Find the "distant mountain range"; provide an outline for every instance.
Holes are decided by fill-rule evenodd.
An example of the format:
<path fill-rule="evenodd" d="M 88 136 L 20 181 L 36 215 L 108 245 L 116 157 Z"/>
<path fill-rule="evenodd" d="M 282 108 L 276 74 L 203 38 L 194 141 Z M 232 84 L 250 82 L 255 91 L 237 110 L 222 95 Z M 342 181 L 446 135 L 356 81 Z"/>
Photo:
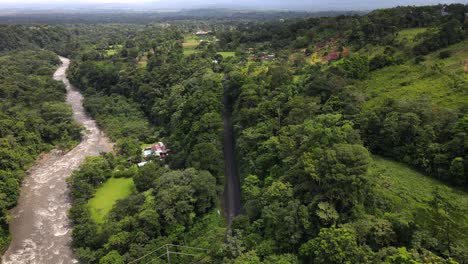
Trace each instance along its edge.
<path fill-rule="evenodd" d="M 442 3 L 463 2 L 468 3 L 467 0 L 461 1 L 427 0 L 382 0 L 378 1 L 372 0 L 292 0 L 271 0 L 267 1 L 263 0 L 243 0 L 231 1 L 209 0 L 202 1 L 196 0 L 160 0 L 149 5 L 158 8 L 168 9 L 193 8 L 205 8 L 209 7 L 226 8 L 238 8 L 261 10 L 288 10 L 303 11 L 348 10 L 370 10 L 380 8 L 394 7 L 398 5 L 432 5 Z"/>
<path fill-rule="evenodd" d="M 77 8 L 66 8 L 62 6 L 54 8 L 49 7 L 31 8 L 0 9 L 0 24 L 28 24 L 32 23 L 47 24 L 59 24 L 64 23 L 68 24 L 83 23 L 93 24 L 98 23 L 130 23 L 143 24 L 152 23 L 160 21 L 168 21 L 182 19 L 196 19 L 200 18 L 207 19 L 251 19 L 268 21 L 273 20 L 303 17 L 317 17 L 347 15 L 361 15 L 367 13 L 363 11 L 319 11 L 315 12 L 297 11 L 283 11 L 279 10 L 269 11 L 242 9 L 218 8 L 204 8 L 184 9 L 177 11 L 171 10 L 167 8 L 155 11 L 150 9 L 135 11 L 136 9 L 121 8 L 117 10 L 115 6 L 111 8 L 103 8 L 102 6 L 98 8 L 83 7 Z"/>
<path fill-rule="evenodd" d="M 337 10 L 341 11 L 348 10 L 370 10 L 378 8 L 394 7 L 400 5 L 432 5 L 440 3 L 450 3 L 457 2 L 468 3 L 468 0 L 455 1 L 445 0 L 382 0 L 378 1 L 370 0 L 273 0 L 266 1 L 262 0 L 171 0 L 147 1 L 143 0 L 125 3 L 121 0 L 116 0 L 116 4 L 109 1 L 98 0 L 94 1 L 70 1 L 68 2 L 59 0 L 49 1 L 44 0 L 40 4 L 36 1 L 34 2 L 13 3 L 11 2 L 0 2 L 0 8 L 17 9 L 45 9 L 56 8 L 76 10 L 79 9 L 123 9 L 153 11 L 175 11 L 183 9 L 214 8 L 244 9 L 253 10 L 277 10 L 308 11 L 318 11 Z"/>

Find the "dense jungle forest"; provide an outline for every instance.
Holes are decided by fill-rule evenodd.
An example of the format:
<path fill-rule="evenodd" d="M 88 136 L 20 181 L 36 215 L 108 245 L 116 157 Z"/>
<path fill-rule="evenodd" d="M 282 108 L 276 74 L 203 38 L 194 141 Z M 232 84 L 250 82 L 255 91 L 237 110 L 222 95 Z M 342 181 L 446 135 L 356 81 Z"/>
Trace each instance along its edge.
<path fill-rule="evenodd" d="M 72 149 L 85 134 L 72 117 L 72 110 L 65 102 L 65 88 L 51 77 L 60 62 L 56 54 L 72 59 L 67 78 L 84 95 L 84 108 L 115 144 L 112 152 L 89 158 L 67 179 L 72 205 L 69 211 L 73 252 L 80 263 L 112 264 L 129 263 L 167 263 L 171 249 L 170 263 L 278 263 L 468 263 L 468 6 L 463 4 L 419 6 L 404 6 L 361 13 L 312 15 L 305 13 L 297 15 L 251 13 L 227 18 L 204 10 L 198 15 L 128 17 L 121 23 L 102 21 L 93 23 L 65 22 L 57 18 L 48 24 L 0 24 L 0 227 L 0 252 L 6 251 L 10 241 L 9 210 L 17 204 L 22 179 L 27 176 L 27 170 L 41 154 L 56 148 L 66 151 Z M 240 194 L 240 213 L 230 214 L 229 201 L 238 197 L 227 195 L 227 171 L 232 169 L 238 178 Z M 161 141 L 170 149 L 166 158 L 142 156 L 142 149 Z M 232 130 L 234 141 L 226 143 L 226 129 Z M 235 168 L 227 168 L 227 159 L 235 160 Z M 227 155 L 230 146 L 234 151 L 234 158 Z"/>

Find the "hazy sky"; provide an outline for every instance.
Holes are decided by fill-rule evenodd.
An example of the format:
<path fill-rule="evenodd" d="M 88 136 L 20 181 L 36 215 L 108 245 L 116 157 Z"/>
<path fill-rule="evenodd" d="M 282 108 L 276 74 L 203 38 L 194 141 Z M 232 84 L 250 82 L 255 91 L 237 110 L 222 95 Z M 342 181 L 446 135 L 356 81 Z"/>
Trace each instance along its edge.
<path fill-rule="evenodd" d="M 25 0 L 21 1 L 15 0 L 0 0 L 0 3 L 6 3 L 13 4 L 11 3 L 34 4 L 58 4 L 56 3 L 65 4 L 77 4 L 84 3 L 82 4 L 97 3 L 125 3 L 129 4 L 136 3 L 152 3 L 161 1 L 165 0 L 70 0 Z M 462 1 L 428 0 L 396 0 L 392 2 L 399 3 L 418 4 L 422 4 L 426 3 L 431 4 L 441 2 L 461 2 L 459 3 L 468 2 L 461 0 Z M 202 3 L 206 2 L 211 3 L 234 3 L 238 1 L 226 0 L 214 0 L 210 1 L 204 0 L 187 0 L 179 2 L 197 2 Z M 307 3 L 313 2 L 317 4 L 327 4 L 330 0 L 303 0 L 300 2 Z M 358 4 L 365 3 L 374 3 L 380 1 L 370 0 L 354 0 L 350 2 L 354 2 Z M 351 1 L 344 0 L 340 1 L 331 1 L 334 2 L 343 2 L 348 3 Z M 290 0 L 285 0 L 281 1 L 273 1 L 276 2 L 283 2 L 286 4 Z M 267 5 L 270 1 L 268 0 L 262 1 Z M 388 1 L 381 1 L 384 2 L 390 2 Z"/>
<path fill-rule="evenodd" d="M 118 4 L 114 7 L 133 7 L 137 8 L 142 6 L 149 7 L 156 9 L 171 8 L 175 8 L 179 9 L 186 8 L 215 7 L 233 7 L 244 8 L 267 9 L 283 9 L 306 10 L 368 10 L 377 8 L 390 7 L 401 5 L 431 5 L 439 3 L 453 3 L 455 2 L 467 4 L 468 0 L 460 0 L 456 1 L 448 0 L 0 0 L 0 7 L 26 7 L 31 6 L 45 8 L 54 6 L 69 7 L 94 7 L 103 6 L 112 7 L 112 3 Z"/>
<path fill-rule="evenodd" d="M 24 4 L 72 4 L 70 3 L 77 4 L 84 4 L 105 3 L 129 3 L 127 4 L 136 3 L 141 3 L 156 2 L 159 0 L 73 0 L 39 0 L 25 0 L 21 1 L 15 0 L 0 0 L 0 3 L 11 4 L 15 4 L 19 3 Z"/>

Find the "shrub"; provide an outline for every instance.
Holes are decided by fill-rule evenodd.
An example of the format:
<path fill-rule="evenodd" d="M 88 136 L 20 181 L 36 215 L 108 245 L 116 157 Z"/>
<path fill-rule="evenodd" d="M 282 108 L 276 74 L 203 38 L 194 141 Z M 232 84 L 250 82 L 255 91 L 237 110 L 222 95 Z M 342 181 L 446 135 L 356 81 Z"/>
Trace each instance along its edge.
<path fill-rule="evenodd" d="M 440 52 L 438 57 L 441 59 L 445 59 L 450 57 L 451 56 L 451 52 L 448 50 L 444 50 L 446 51 L 442 51 Z"/>

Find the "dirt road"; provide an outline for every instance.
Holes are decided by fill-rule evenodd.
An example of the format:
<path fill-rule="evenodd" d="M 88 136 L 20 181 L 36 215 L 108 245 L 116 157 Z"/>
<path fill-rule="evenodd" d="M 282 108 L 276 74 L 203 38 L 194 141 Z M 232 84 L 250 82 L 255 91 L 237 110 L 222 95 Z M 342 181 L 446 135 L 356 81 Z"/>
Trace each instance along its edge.
<path fill-rule="evenodd" d="M 240 188 L 239 177 L 237 165 L 235 158 L 235 145 L 233 132 L 232 115 L 230 109 L 228 105 L 228 99 L 225 92 L 224 99 L 224 111 L 223 115 L 224 127 L 224 156 L 225 176 L 224 207 L 225 212 L 229 225 L 231 224 L 233 218 L 241 213 Z"/>

